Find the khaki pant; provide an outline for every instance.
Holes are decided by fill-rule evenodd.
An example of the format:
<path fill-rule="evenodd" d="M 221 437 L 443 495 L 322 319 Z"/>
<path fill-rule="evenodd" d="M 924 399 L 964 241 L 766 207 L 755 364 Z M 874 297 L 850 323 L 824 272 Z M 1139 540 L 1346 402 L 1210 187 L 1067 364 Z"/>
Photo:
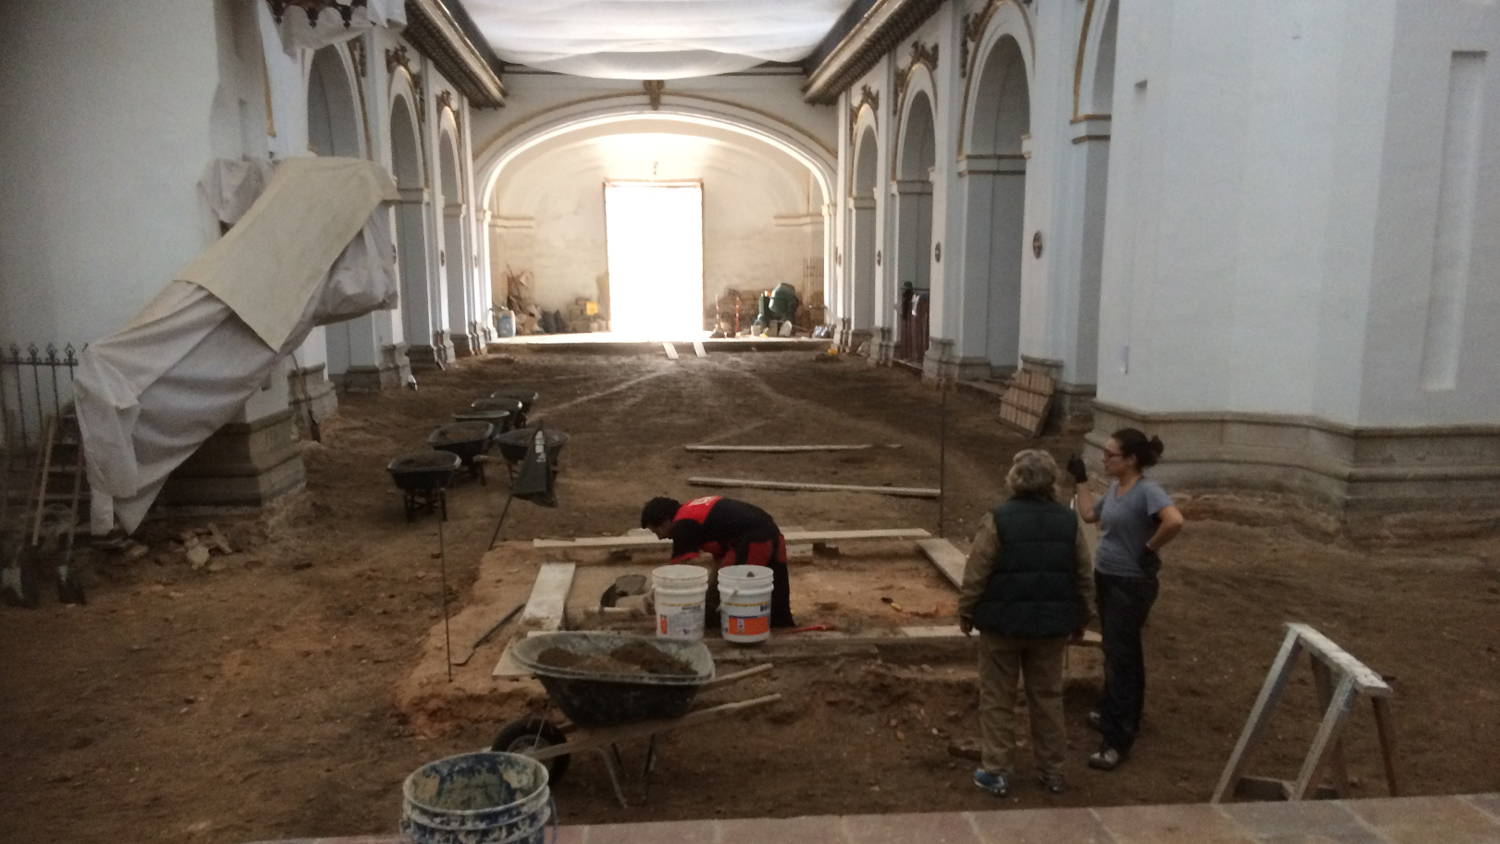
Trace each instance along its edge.
<path fill-rule="evenodd" d="M 982 631 L 979 645 L 980 725 L 983 770 L 1011 778 L 1015 773 L 1012 752 L 1015 746 L 1015 706 L 1018 681 L 1022 674 L 1030 718 L 1031 740 L 1038 774 L 1048 778 L 1062 776 L 1066 749 L 1063 700 L 1063 669 L 1067 637 L 1044 639 L 1018 639 Z"/>

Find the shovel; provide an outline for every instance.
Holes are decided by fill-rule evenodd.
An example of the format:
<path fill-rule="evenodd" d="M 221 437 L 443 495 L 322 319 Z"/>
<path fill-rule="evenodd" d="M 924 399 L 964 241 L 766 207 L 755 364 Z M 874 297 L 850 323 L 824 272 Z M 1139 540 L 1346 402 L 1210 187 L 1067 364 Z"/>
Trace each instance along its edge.
<path fill-rule="evenodd" d="M 85 604 L 86 600 L 83 585 L 72 565 L 72 558 L 75 534 L 78 523 L 78 513 L 84 469 L 84 458 L 83 445 L 80 437 L 75 443 L 76 453 L 74 465 L 74 479 L 70 499 L 69 520 L 62 538 L 62 558 L 56 569 L 60 602 L 66 604 Z"/>
<path fill-rule="evenodd" d="M 48 421 L 41 457 L 33 486 L 35 490 L 35 515 L 24 513 L 21 536 L 4 569 L 0 571 L 0 597 L 8 604 L 32 608 L 38 606 L 40 598 L 39 581 L 35 563 L 36 550 L 39 543 L 53 440 L 55 435 L 56 417 Z M 31 522 L 30 542 L 26 542 L 26 525 Z M 7 448 L 7 463 L 9 464 L 11 448 Z"/>

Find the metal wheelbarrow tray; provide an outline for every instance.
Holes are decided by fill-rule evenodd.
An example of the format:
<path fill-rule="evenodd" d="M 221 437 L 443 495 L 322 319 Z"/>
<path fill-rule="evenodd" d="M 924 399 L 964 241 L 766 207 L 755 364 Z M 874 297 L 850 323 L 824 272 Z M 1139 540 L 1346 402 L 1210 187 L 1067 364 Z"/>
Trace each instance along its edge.
<path fill-rule="evenodd" d="M 527 450 L 532 444 L 537 428 L 532 426 L 516 428 L 496 436 L 494 440 L 500 451 L 503 458 L 509 463 L 515 463 L 525 458 Z M 569 439 L 569 435 L 563 431 L 545 428 L 545 448 L 550 459 L 554 459 Z"/>
<path fill-rule="evenodd" d="M 699 687 L 715 678 L 715 669 L 711 655 L 702 641 L 686 641 L 613 633 L 580 631 L 531 636 L 516 642 L 511 652 L 516 661 L 536 675 L 552 700 L 574 724 L 593 726 L 613 725 L 647 720 L 679 718 L 688 711 Z M 648 673 L 644 670 L 612 672 L 570 668 L 545 660 L 543 655 L 557 648 L 581 659 L 607 657 L 622 648 L 648 648 L 664 659 L 675 660 L 687 667 L 683 673 Z M 622 670 L 629 665 L 620 661 Z"/>
<path fill-rule="evenodd" d="M 560 781 L 572 754 L 594 750 L 604 761 L 620 806 L 628 806 L 621 782 L 620 742 L 649 739 L 644 769 L 645 786 L 642 801 L 649 795 L 650 775 L 655 766 L 658 735 L 782 699 L 779 693 L 692 709 L 693 699 L 700 690 L 726 685 L 772 669 L 770 662 L 726 675 L 716 675 L 711 656 L 704 643 L 607 632 L 577 631 L 535 634 L 511 643 L 511 657 L 541 681 L 550 699 L 571 721 L 560 725 L 538 716 L 523 718 L 501 728 L 491 750 L 524 754 L 547 764 L 552 782 Z M 537 658 L 556 646 L 582 657 L 610 654 L 623 644 L 649 644 L 665 656 L 681 659 L 689 670 L 672 676 L 574 670 Z"/>

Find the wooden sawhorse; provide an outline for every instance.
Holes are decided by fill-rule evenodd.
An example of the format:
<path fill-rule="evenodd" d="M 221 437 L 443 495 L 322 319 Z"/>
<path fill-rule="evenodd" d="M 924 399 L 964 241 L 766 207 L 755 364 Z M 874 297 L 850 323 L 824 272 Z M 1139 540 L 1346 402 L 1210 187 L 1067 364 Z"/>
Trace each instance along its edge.
<path fill-rule="evenodd" d="M 1287 623 L 1288 633 L 1210 801 L 1215 804 L 1239 795 L 1261 799 L 1297 800 L 1343 796 L 1348 791 L 1348 779 L 1342 752 L 1340 735 L 1359 693 L 1371 697 L 1389 795 L 1397 796 L 1389 704 L 1393 691 L 1379 675 L 1316 630 L 1304 624 Z M 1319 698 L 1327 708 L 1296 782 L 1243 776 L 1250 750 L 1265 729 L 1291 675 L 1292 667 L 1303 650 L 1309 651 Z M 1332 788 L 1314 786 L 1321 771 L 1331 761 L 1335 783 Z"/>

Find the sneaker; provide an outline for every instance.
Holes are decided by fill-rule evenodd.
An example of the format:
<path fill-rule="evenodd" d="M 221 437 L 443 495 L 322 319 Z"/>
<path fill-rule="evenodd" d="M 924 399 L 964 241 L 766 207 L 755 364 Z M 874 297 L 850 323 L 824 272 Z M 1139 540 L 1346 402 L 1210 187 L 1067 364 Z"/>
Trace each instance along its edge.
<path fill-rule="evenodd" d="M 1060 774 L 1039 774 L 1038 779 L 1045 791 L 1053 795 L 1061 795 L 1065 789 L 1065 782 L 1064 777 Z"/>
<path fill-rule="evenodd" d="M 1116 749 L 1108 746 L 1101 746 L 1097 751 L 1089 756 L 1087 760 L 1088 766 L 1098 770 L 1109 771 L 1113 770 L 1124 761 L 1125 757 Z"/>
<path fill-rule="evenodd" d="M 989 773 L 981 768 L 974 771 L 973 778 L 975 785 L 996 797 L 1005 797 L 1008 793 L 1008 783 L 1006 777 L 1002 775 Z"/>
<path fill-rule="evenodd" d="M 1090 711 L 1087 716 L 1087 726 L 1097 732 L 1102 732 L 1102 717 L 1101 712 L 1097 711 Z"/>

